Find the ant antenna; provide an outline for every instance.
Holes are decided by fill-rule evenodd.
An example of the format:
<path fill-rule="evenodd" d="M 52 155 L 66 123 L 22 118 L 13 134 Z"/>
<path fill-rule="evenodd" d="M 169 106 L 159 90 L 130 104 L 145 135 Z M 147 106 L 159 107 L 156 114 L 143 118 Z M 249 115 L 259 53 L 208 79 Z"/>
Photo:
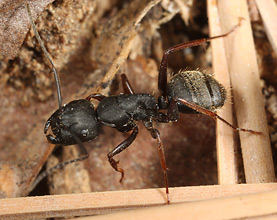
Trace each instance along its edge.
<path fill-rule="evenodd" d="M 53 73 L 54 71 L 54 76 L 56 83 L 57 88 L 58 98 L 59 109 L 61 110 L 62 106 L 62 100 L 61 93 L 60 80 L 57 72 L 53 62 L 41 39 L 41 38 L 35 26 L 34 22 L 32 18 L 30 7 L 28 3 L 27 4 L 27 8 L 28 14 L 31 24 L 33 30 L 38 41 L 39 42 L 42 49 L 47 58 L 50 63 L 52 67 Z"/>

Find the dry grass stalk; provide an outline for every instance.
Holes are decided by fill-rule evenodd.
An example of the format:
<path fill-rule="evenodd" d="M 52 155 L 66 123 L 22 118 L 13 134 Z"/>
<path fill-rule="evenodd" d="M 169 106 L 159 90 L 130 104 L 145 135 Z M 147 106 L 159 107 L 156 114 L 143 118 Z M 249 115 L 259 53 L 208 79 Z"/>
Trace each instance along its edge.
<path fill-rule="evenodd" d="M 276 21 L 277 15 L 277 8 L 276 1 L 272 0 L 256 0 L 256 3 L 258 7 L 260 13 L 265 26 L 265 29 L 267 33 L 268 38 L 274 50 L 276 55 L 277 55 L 277 25 Z"/>
<path fill-rule="evenodd" d="M 228 126 L 224 123 L 217 119 L 216 129 L 217 147 L 218 178 L 219 184 L 234 184 L 238 183 L 238 167 L 236 155 L 237 149 L 238 147 L 235 141 L 235 134 L 233 130 Z M 224 41 L 222 37 L 222 39 L 216 39 L 211 42 L 212 48 L 213 63 L 213 67 L 215 74 L 215 78 L 221 82 L 228 92 L 227 101 L 222 109 L 218 111 L 218 114 L 229 122 L 234 124 L 232 109 L 232 105 L 230 85 L 230 78 L 228 68 L 227 60 L 225 53 Z M 219 17 L 217 8 L 215 4 L 213 4 L 213 0 L 208 1 L 208 12 L 210 32 L 210 36 L 215 36 L 223 34 L 221 30 Z"/>
<path fill-rule="evenodd" d="M 259 74 L 251 29 L 246 1 L 237 0 L 235 1 L 219 1 L 218 6 L 223 32 L 228 31 L 238 23 L 239 17 L 244 19 L 241 26 L 233 33 L 229 36 L 225 38 L 226 50 L 228 60 L 229 72 L 230 70 L 234 97 L 234 101 L 238 123 L 238 127 L 250 129 L 262 132 L 262 135 L 255 135 L 244 132 L 240 132 L 240 138 L 243 157 L 245 174 L 247 183 L 271 182 L 275 181 L 275 177 L 272 156 L 268 134 L 267 125 L 259 78 Z"/>

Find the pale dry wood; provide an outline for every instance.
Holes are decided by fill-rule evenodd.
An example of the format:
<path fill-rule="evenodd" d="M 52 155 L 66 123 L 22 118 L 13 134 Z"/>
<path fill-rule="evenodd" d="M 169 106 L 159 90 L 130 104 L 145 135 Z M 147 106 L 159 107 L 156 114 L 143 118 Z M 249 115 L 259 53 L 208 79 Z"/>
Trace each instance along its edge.
<path fill-rule="evenodd" d="M 221 121 L 217 119 L 216 124 L 216 134 L 217 154 L 218 176 L 218 180 L 219 184 L 234 184 L 238 183 L 238 167 L 236 153 L 238 149 L 237 143 L 235 140 L 235 133 L 231 128 Z M 217 114 L 229 122 L 234 125 L 234 121 L 233 116 L 232 107 L 230 79 L 229 74 L 223 38 L 211 41 L 212 48 L 213 68 L 215 74 L 215 78 L 227 89 L 227 100 L 222 109 L 218 110 Z M 223 34 L 221 30 L 219 17 L 217 7 L 214 0 L 207 0 L 209 22 L 210 34 L 211 37 Z"/>
<path fill-rule="evenodd" d="M 277 215 L 276 211 L 277 207 L 276 203 L 277 201 L 277 192 L 268 192 L 264 193 L 261 193 L 249 195 L 232 197 L 210 200 L 192 202 L 188 203 L 184 203 L 160 207 L 156 207 L 145 209 L 141 209 L 110 214 L 108 215 L 80 218 L 78 219 L 87 220 L 100 220 L 104 219 L 115 220 L 126 220 L 131 218 L 133 220 L 145 219 L 158 220 L 179 219 L 210 220 L 220 220 L 249 219 L 277 219 Z"/>
<path fill-rule="evenodd" d="M 271 215 L 258 217 L 254 217 L 253 219 L 258 220 L 277 220 L 277 214 L 273 214 Z"/>
<path fill-rule="evenodd" d="M 276 1 L 272 0 L 256 0 L 256 3 L 258 7 L 260 13 L 265 27 L 268 38 L 274 50 L 276 55 L 277 55 L 277 21 L 276 23 L 277 15 L 277 8 Z"/>
<path fill-rule="evenodd" d="M 0 219 L 25 219 L 44 218 L 68 216 L 79 216 L 101 214 L 106 214 L 112 212 L 132 209 L 140 207 L 147 207 L 160 205 L 164 205 L 166 202 L 166 196 L 163 188 L 159 189 L 132 190 L 128 191 L 116 191 L 92 193 L 76 194 L 59 195 L 35 197 L 28 197 L 4 199 L 0 200 Z M 251 184 L 247 185 L 243 184 L 206 186 L 172 188 L 170 188 L 170 195 L 172 204 L 176 203 L 220 198 L 228 196 L 243 195 L 260 192 L 277 191 L 277 184 L 273 183 L 267 184 Z"/>
<path fill-rule="evenodd" d="M 243 157 L 245 174 L 247 183 L 273 182 L 275 179 L 274 169 L 265 113 L 259 78 L 259 73 L 257 63 L 256 56 L 248 12 L 246 0 L 235 0 L 231 1 L 227 0 L 217 1 L 223 32 L 226 32 L 235 26 L 241 17 L 244 19 L 241 26 L 233 33 L 224 39 L 229 69 L 231 77 L 238 127 L 262 132 L 262 135 L 256 135 L 245 132 L 239 132 Z"/>

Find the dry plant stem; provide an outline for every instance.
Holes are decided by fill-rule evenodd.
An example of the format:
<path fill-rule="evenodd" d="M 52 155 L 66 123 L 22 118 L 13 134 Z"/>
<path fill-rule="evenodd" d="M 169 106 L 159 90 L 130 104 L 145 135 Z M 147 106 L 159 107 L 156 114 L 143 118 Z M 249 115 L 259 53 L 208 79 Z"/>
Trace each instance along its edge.
<path fill-rule="evenodd" d="M 276 1 L 272 0 L 256 0 L 256 3 L 258 7 L 260 13 L 265 26 L 266 32 L 269 40 L 274 50 L 276 55 L 277 55 L 277 25 L 276 21 L 277 15 L 277 8 Z"/>
<path fill-rule="evenodd" d="M 271 192 L 273 196 L 269 200 L 275 208 L 276 212 L 276 202 L 277 198 L 276 194 L 277 188 L 277 183 L 269 183 L 265 184 L 257 184 L 223 185 L 170 188 L 171 205 L 167 206 L 164 206 L 166 200 L 164 192 L 164 188 L 155 189 L 120 191 L 116 191 L 92 193 L 59 195 L 35 197 L 28 197 L 4 199 L 0 200 L 0 219 L 27 219 L 44 218 L 68 216 L 79 216 L 111 213 L 115 211 L 121 211 L 131 209 L 161 205 L 165 208 L 168 207 L 175 207 L 174 203 L 186 202 L 185 204 L 192 210 L 197 210 L 201 206 L 196 206 L 197 209 L 192 208 L 189 202 L 203 200 L 208 200 L 203 207 L 207 207 L 207 205 L 212 204 L 220 205 L 229 209 L 228 213 L 233 213 L 234 210 L 243 211 L 243 208 L 234 209 L 233 206 L 230 210 L 230 203 L 234 203 L 238 200 L 242 200 L 243 196 L 252 193 Z M 239 196 L 238 198 L 229 200 L 225 203 L 213 201 L 210 199 L 217 199 L 228 196 Z M 259 207 L 261 205 L 261 201 L 257 198 L 255 205 Z M 177 208 L 172 214 L 184 209 Z M 159 219 L 164 219 L 162 214 L 160 212 Z M 203 212 L 198 211 L 199 214 Z"/>
<path fill-rule="evenodd" d="M 254 135 L 247 132 L 239 132 L 243 157 L 245 174 L 247 183 L 252 183 L 271 182 L 275 181 L 274 169 L 268 133 L 263 100 L 260 86 L 259 75 L 254 45 L 247 7 L 247 4 L 245 0 L 235 0 L 231 1 L 225 0 L 217 2 L 223 32 L 228 31 L 238 23 L 239 18 L 244 18 L 241 26 L 233 33 L 224 39 L 229 70 L 231 75 L 232 88 L 233 88 L 234 101 L 238 123 L 238 127 L 262 132 L 262 135 Z"/>
<path fill-rule="evenodd" d="M 198 201 L 194 202 L 177 204 L 169 206 L 157 207 L 121 212 L 107 215 L 79 218 L 82 220 L 101 220 L 105 219 L 114 220 L 129 220 L 131 215 L 133 220 L 145 219 L 160 220 L 176 219 L 213 220 L 223 220 L 246 219 L 272 219 L 277 219 L 276 212 L 276 200 L 277 192 L 268 192 L 266 193 L 262 193 L 250 195 L 232 197 L 210 200 Z M 260 201 L 263 201 L 262 205 Z"/>
<path fill-rule="evenodd" d="M 235 133 L 231 128 L 221 121 L 217 119 L 216 122 L 216 136 L 217 152 L 218 174 L 218 180 L 219 184 L 234 184 L 238 183 L 238 167 L 236 154 L 238 146 L 235 140 Z M 218 111 L 218 115 L 234 125 L 233 115 L 232 110 L 231 95 L 230 84 L 230 80 L 227 62 L 225 53 L 224 42 L 223 38 L 211 41 L 212 48 L 213 66 L 215 77 L 228 91 L 227 100 L 223 108 Z M 217 8 L 213 0 L 207 0 L 210 32 L 210 36 L 216 36 L 222 34 L 224 34 L 221 30 L 218 12 Z"/>

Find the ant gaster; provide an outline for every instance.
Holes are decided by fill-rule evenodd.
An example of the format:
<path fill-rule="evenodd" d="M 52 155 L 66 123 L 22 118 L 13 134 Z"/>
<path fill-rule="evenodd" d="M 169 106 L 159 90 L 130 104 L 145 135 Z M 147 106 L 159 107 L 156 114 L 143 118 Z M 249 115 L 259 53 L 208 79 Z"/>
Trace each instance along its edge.
<path fill-rule="evenodd" d="M 125 74 L 121 75 L 124 94 L 107 97 L 101 94 L 92 94 L 85 99 L 75 100 L 63 106 L 62 105 L 59 77 L 53 63 L 40 38 L 37 32 L 31 16 L 29 6 L 27 5 L 28 12 L 33 29 L 38 40 L 52 67 L 56 81 L 58 94 L 59 109 L 55 111 L 47 121 L 44 130 L 45 135 L 50 127 L 53 134 L 48 134 L 47 139 L 51 144 L 68 145 L 78 144 L 82 156 L 75 159 L 61 163 L 41 174 L 36 180 L 34 186 L 49 173 L 55 169 L 64 167 L 67 164 L 88 158 L 88 153 L 82 142 L 94 139 L 99 135 L 99 126 L 101 123 L 117 129 L 120 132 L 127 132 L 132 131 L 128 138 L 123 141 L 108 154 L 108 160 L 110 164 L 116 171 L 121 173 L 120 183 L 124 177 L 124 171 L 113 157 L 121 152 L 131 145 L 138 133 L 138 127 L 136 122 L 141 121 L 150 133 L 153 139 L 156 139 L 159 151 L 160 159 L 163 171 L 167 198 L 167 203 L 170 203 L 169 196 L 167 170 L 163 147 L 159 131 L 153 127 L 153 121 L 161 123 L 167 123 L 173 121 L 177 121 L 179 117 L 179 113 L 202 113 L 210 116 L 215 119 L 219 119 L 235 130 L 249 132 L 253 134 L 260 134 L 260 132 L 235 127 L 216 114 L 215 111 L 224 105 L 226 98 L 226 92 L 223 86 L 210 75 L 197 71 L 182 71 L 172 76 L 168 81 L 167 76 L 167 71 L 168 55 L 173 52 L 186 48 L 199 45 L 217 38 L 225 37 L 236 29 L 240 23 L 227 33 L 219 36 L 183 43 L 170 48 L 164 52 L 159 71 L 158 88 L 162 95 L 156 100 L 154 96 L 144 93 L 135 93 Z M 100 101 L 96 110 L 90 100 L 95 99 Z M 167 112 L 161 112 L 162 109 Z"/>

